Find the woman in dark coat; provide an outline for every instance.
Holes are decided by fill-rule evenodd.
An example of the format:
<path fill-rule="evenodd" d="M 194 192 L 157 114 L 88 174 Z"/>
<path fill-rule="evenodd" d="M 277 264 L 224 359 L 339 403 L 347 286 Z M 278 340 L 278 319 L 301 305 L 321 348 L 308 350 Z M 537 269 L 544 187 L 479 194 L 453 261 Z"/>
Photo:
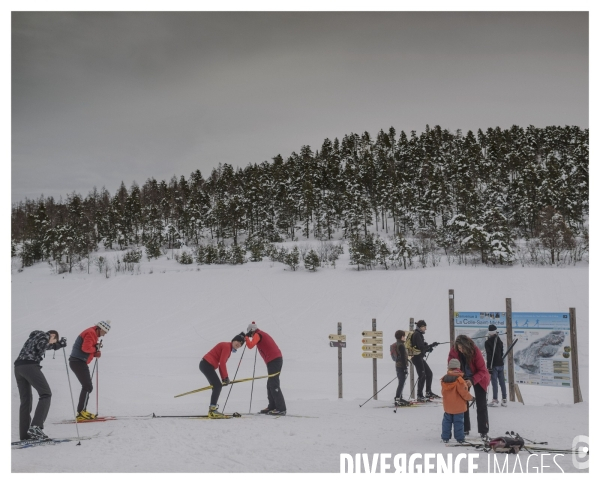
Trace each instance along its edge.
<path fill-rule="evenodd" d="M 475 394 L 475 403 L 477 407 L 477 417 L 478 431 L 482 438 L 487 439 L 489 428 L 487 405 L 487 388 L 490 382 L 490 375 L 481 352 L 472 339 L 465 335 L 458 335 L 449 353 L 448 360 L 455 358 L 461 362 L 461 370 L 464 374 L 464 378 L 469 388 L 473 386 Z M 469 408 L 466 410 L 464 420 L 464 429 L 466 435 L 470 430 Z"/>

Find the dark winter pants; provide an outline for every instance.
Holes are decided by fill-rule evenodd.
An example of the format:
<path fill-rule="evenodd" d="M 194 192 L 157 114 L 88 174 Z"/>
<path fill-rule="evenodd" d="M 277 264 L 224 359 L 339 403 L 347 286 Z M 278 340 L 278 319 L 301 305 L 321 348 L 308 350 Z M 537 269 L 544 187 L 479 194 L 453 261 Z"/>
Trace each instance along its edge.
<path fill-rule="evenodd" d="M 475 394 L 475 403 L 477 410 L 477 416 L 478 432 L 481 434 L 487 434 L 489 430 L 488 416 L 487 397 L 486 390 L 482 388 L 478 383 L 473 386 Z M 464 431 L 468 433 L 471 429 L 469 411 L 468 407 L 464 415 Z"/>
<path fill-rule="evenodd" d="M 82 386 L 77 407 L 77 413 L 87 409 L 87 406 L 89 395 L 93 390 L 93 386 L 89 369 L 88 364 L 84 361 L 77 358 L 69 358 L 69 366 Z"/>
<path fill-rule="evenodd" d="M 412 362 L 416 370 L 418 376 L 417 393 L 417 397 L 423 397 L 423 390 L 425 386 L 426 393 L 430 393 L 431 389 L 433 374 L 424 357 L 423 353 L 412 357 Z"/>
<path fill-rule="evenodd" d="M 465 430 L 464 425 L 464 413 L 456 414 L 451 414 L 444 412 L 442 424 L 442 431 L 441 438 L 444 440 L 449 440 L 452 436 L 452 425 L 454 425 L 454 436 L 456 440 L 460 441 L 464 440 L 465 436 L 464 434 Z"/>
<path fill-rule="evenodd" d="M 286 411 L 286 407 L 284 398 L 280 388 L 280 373 L 278 375 L 267 379 L 268 403 L 268 408 L 271 410 L 277 409 L 279 411 Z M 267 373 L 270 375 L 281 371 L 283 363 L 282 356 L 267 363 Z"/>
<path fill-rule="evenodd" d="M 405 373 L 408 369 L 404 368 L 397 367 L 396 370 L 398 381 L 398 386 L 396 392 L 396 398 L 400 398 L 402 397 L 403 389 L 405 382 L 407 374 Z"/>
<path fill-rule="evenodd" d="M 209 384 L 213 386 L 210 403 L 211 406 L 216 406 L 223 386 L 221 380 L 212 365 L 206 361 L 207 360 L 202 359 L 199 366 L 200 370 L 205 376 L 208 380 Z"/>
<path fill-rule="evenodd" d="M 505 382 L 504 369 L 504 365 L 500 366 L 496 366 L 492 368 L 491 377 L 492 386 L 493 390 L 493 399 L 498 401 L 498 382 L 499 380 L 502 397 L 503 399 L 507 398 L 506 386 Z"/>
<path fill-rule="evenodd" d="M 24 440 L 28 438 L 27 432 L 30 426 L 37 426 L 43 429 L 50 407 L 52 393 L 46 379 L 41 370 L 41 366 L 36 364 L 16 365 L 14 370 L 20 398 L 19 421 L 19 432 L 20 440 Z M 32 387 L 37 391 L 39 397 L 34 416 L 32 421 L 30 416 L 33 402 Z"/>

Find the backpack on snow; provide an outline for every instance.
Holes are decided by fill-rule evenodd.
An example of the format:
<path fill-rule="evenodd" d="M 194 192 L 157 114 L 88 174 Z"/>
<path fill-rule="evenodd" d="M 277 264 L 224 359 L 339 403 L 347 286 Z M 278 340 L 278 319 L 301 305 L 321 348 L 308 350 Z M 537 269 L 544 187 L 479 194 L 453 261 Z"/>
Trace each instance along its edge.
<path fill-rule="evenodd" d="M 524 445 L 524 440 L 519 436 L 515 437 L 498 437 L 490 440 L 488 444 L 493 451 L 497 453 L 501 453 L 518 454 Z"/>
<path fill-rule="evenodd" d="M 415 346 L 413 344 L 412 338 L 416 330 L 412 330 L 414 331 L 408 331 L 406 332 L 407 336 L 406 338 L 405 345 L 407 351 L 407 355 L 410 357 L 421 354 L 421 351 Z"/>

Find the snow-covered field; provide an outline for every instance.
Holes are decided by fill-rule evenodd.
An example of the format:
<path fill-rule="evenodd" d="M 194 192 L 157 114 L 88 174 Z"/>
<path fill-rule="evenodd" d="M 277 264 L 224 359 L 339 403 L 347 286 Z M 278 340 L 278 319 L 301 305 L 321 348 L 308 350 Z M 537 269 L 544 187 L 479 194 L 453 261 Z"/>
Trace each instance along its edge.
<path fill-rule="evenodd" d="M 411 317 L 428 321 L 427 341 L 448 342 L 448 289 L 454 289 L 456 311 L 505 311 L 505 298 L 512 298 L 513 311 L 567 312 L 571 306 L 577 309 L 580 373 L 584 403 L 572 405 L 572 391 L 521 387 L 526 405 L 511 402 L 508 408 L 489 408 L 491 437 L 512 429 L 534 440 L 548 440 L 551 447 L 569 448 L 575 435 L 588 435 L 589 357 L 588 267 L 542 268 L 500 268 L 445 266 L 424 269 L 359 271 L 347 264 L 347 248 L 336 269 L 326 268 L 311 274 L 302 268 L 296 272 L 268 261 L 237 266 L 183 266 L 165 257 L 149 262 L 145 258 L 136 274 L 113 273 L 109 279 L 96 271 L 55 275 L 44 262 L 17 273 L 15 261 L 12 273 L 11 363 L 31 331 L 55 329 L 68 338 L 67 357 L 78 333 L 104 318 L 113 321 L 99 361 L 99 414 L 124 416 L 196 414 L 207 412 L 210 391 L 174 399 L 176 394 L 208 385 L 198 368 L 201 357 L 220 341 L 229 341 L 252 321 L 273 336 L 283 353 L 284 363 L 281 382 L 289 413 L 313 418 L 248 416 L 224 421 L 169 419 L 130 419 L 79 425 L 80 435 L 101 434 L 76 448 L 74 443 L 11 451 L 12 472 L 340 472 L 340 454 L 460 453 L 464 449 L 446 448 L 440 440 L 442 407 L 393 410 L 379 406 L 393 402 L 395 382 L 379 393 L 379 399 L 359 407 L 372 393 L 372 360 L 361 358 L 361 331 L 370 330 L 372 317 L 384 334 L 385 359 L 378 361 L 379 389 L 395 377 L 394 362 L 386 355 L 396 329 L 407 329 Z M 42 368 L 54 393 L 45 429 L 51 437 L 76 436 L 76 425 L 58 425 L 62 419 L 72 418 L 72 407 L 63 352 L 47 352 Z M 337 322 L 342 322 L 348 348 L 343 350 L 344 399 L 337 399 L 337 349 L 329 348 L 328 335 L 336 332 Z M 249 412 L 251 383 L 234 385 L 225 411 Z M 440 345 L 427 359 L 434 373 L 433 392 L 440 393 L 439 379 L 445 372 L 448 345 Z M 13 375 L 11 381 L 11 440 L 18 440 L 18 392 Z M 576 472 L 570 455 L 556 458 L 560 468 L 546 457 L 544 472 Z M 259 379 L 254 386 L 252 412 L 266 407 L 266 382 Z M 252 377 L 255 350 L 245 350 L 236 378 Z M 233 377 L 243 350 L 230 358 L 228 368 Z M 487 456 L 481 452 L 478 472 L 488 472 Z M 255 374 L 266 375 L 266 367 L 259 355 Z M 81 387 L 71 374 L 75 400 Z M 87 409 L 96 411 L 96 390 Z M 229 389 L 224 387 L 219 404 L 223 407 Z M 541 462 L 529 460 L 529 472 Z M 521 455 L 524 472 L 527 454 Z"/>

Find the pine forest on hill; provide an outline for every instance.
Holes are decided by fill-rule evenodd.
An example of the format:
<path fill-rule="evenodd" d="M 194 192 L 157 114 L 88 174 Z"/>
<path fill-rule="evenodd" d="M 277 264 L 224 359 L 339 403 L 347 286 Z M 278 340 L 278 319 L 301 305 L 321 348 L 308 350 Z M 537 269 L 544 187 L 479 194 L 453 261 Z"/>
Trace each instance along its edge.
<path fill-rule="evenodd" d="M 345 135 L 341 141 L 325 139 L 319 151 L 305 145 L 285 159 L 280 155 L 266 162 L 235 169 L 229 164 L 219 165 L 205 178 L 200 171 L 168 181 L 150 178 L 141 186 L 135 183 L 128 189 L 123 182 L 113 197 L 106 188 L 95 189 L 84 197 L 74 192 L 63 201 L 48 197 L 13 203 L 11 256 L 19 258 L 23 268 L 45 259 L 64 273 L 85 260 L 101 267 L 103 262 L 92 254 L 100 247 L 126 252 L 123 265 L 140 262 L 143 247 L 148 260 L 174 249 L 185 249 L 175 256 L 180 263 L 223 263 L 236 264 L 268 257 L 297 269 L 301 259 L 309 270 L 335 262 L 344 245 L 333 242 L 346 239 L 351 261 L 358 269 L 378 267 L 423 267 L 439 264 L 442 257 L 456 264 L 525 265 L 572 264 L 588 259 L 589 131 L 573 126 L 491 128 L 465 134 L 428 126 L 422 134 L 380 130 L 375 139 L 368 133 Z M 321 251 L 275 246 L 278 242 L 309 240 L 321 241 Z"/>

